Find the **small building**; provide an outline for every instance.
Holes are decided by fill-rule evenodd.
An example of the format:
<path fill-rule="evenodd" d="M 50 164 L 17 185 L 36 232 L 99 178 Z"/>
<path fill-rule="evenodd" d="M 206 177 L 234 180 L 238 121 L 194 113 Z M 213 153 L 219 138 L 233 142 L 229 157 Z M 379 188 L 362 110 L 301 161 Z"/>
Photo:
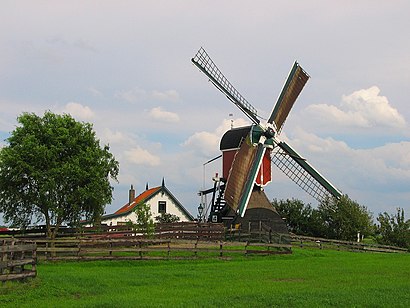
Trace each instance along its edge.
<path fill-rule="evenodd" d="M 154 188 L 148 188 L 148 183 L 145 191 L 135 197 L 135 191 L 132 184 L 129 193 L 129 202 L 112 214 L 104 215 L 101 220 L 101 224 L 114 225 L 121 225 L 125 224 L 129 221 L 136 222 L 137 217 L 135 211 L 136 207 L 140 204 L 144 203 L 150 206 L 153 219 L 154 218 L 163 213 L 167 213 L 175 215 L 179 217 L 181 222 L 194 220 L 193 216 L 189 213 L 170 191 L 165 185 L 164 178 L 162 181 L 162 185 Z"/>

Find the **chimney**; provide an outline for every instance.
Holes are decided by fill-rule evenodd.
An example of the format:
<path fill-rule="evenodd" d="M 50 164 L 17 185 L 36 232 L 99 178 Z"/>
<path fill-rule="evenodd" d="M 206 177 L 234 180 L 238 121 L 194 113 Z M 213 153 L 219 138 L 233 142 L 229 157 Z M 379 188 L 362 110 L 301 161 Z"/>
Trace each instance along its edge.
<path fill-rule="evenodd" d="M 135 198 L 135 191 L 132 184 L 131 183 L 131 187 L 129 191 L 129 204 L 131 204 Z"/>

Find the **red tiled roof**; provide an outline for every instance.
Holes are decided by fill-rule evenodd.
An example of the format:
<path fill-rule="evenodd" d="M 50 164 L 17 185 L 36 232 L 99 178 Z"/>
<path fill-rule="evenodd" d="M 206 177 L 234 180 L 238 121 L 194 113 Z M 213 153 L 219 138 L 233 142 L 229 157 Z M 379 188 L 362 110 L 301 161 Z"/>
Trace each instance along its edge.
<path fill-rule="evenodd" d="M 161 186 L 153 188 L 152 188 L 145 191 L 139 195 L 130 203 L 125 204 L 125 205 L 115 212 L 114 214 L 120 214 L 131 211 L 135 206 L 143 202 L 152 195 L 156 193 L 157 191 L 161 189 Z"/>

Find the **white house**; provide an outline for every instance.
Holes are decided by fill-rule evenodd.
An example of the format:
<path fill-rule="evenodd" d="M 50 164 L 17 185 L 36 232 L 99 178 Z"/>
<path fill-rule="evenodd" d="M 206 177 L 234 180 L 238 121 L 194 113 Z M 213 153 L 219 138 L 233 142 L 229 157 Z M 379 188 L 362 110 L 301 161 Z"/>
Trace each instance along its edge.
<path fill-rule="evenodd" d="M 178 216 L 182 222 L 187 221 L 193 221 L 194 218 L 165 186 L 164 180 L 162 180 L 162 185 L 160 186 L 149 189 L 147 184 L 146 190 L 136 197 L 135 196 L 135 191 L 132 185 L 129 194 L 129 202 L 112 214 L 104 215 L 102 218 L 101 223 L 109 225 L 119 225 L 124 224 L 128 221 L 136 222 L 137 217 L 134 210 L 140 204 L 144 203 L 150 206 L 151 212 L 153 218 L 163 213 L 169 213 Z"/>

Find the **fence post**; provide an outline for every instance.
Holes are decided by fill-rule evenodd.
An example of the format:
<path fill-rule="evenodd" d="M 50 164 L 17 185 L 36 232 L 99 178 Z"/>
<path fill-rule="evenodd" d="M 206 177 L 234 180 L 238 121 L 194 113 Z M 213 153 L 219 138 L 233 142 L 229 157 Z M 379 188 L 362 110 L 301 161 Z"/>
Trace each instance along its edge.
<path fill-rule="evenodd" d="M 10 251 L 9 259 L 12 261 L 14 258 L 14 251 Z M 13 236 L 12 238 L 11 245 L 9 246 L 14 247 L 15 245 L 15 240 Z M 14 271 L 14 266 L 11 266 L 10 268 L 10 272 L 13 273 Z"/>
<path fill-rule="evenodd" d="M 35 242 L 35 246 L 33 250 L 32 251 L 32 269 L 31 269 L 35 274 L 34 278 L 35 277 L 37 276 L 37 271 L 36 267 L 37 261 L 37 245 Z"/>
<path fill-rule="evenodd" d="M 49 241 L 45 242 L 45 252 L 44 253 L 46 262 L 48 259 L 48 242 Z"/>
<path fill-rule="evenodd" d="M 23 250 L 21 251 L 20 260 L 24 260 L 25 258 L 25 250 Z M 24 263 L 21 267 L 21 271 L 24 272 L 24 267 L 25 267 Z M 24 242 L 24 245 L 28 244 L 28 242 Z"/>
<path fill-rule="evenodd" d="M 79 239 L 77 248 L 78 248 L 77 253 L 77 257 L 79 260 L 81 253 L 81 239 Z"/>
<path fill-rule="evenodd" d="M 7 255 L 5 251 L 6 244 L 6 240 L 3 240 L 2 243 L 2 249 L 4 246 L 4 250 L 2 252 L 1 261 L 7 261 Z M 1 268 L 0 270 L 0 274 L 4 274 L 5 272 L 5 268 Z"/>
<path fill-rule="evenodd" d="M 224 242 L 220 241 L 220 257 L 224 256 L 223 255 L 223 243 Z"/>

